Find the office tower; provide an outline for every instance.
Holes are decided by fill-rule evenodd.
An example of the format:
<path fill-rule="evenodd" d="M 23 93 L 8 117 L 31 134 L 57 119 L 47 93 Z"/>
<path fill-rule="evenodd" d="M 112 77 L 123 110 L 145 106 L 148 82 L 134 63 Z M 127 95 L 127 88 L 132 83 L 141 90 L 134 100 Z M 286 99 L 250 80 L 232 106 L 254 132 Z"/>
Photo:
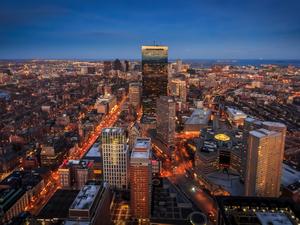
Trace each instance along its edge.
<path fill-rule="evenodd" d="M 124 62 L 125 66 L 125 72 L 129 72 L 130 71 L 131 63 L 129 61 L 125 60 Z"/>
<path fill-rule="evenodd" d="M 275 122 L 265 121 L 262 123 L 262 127 L 267 129 L 269 130 L 276 131 L 281 133 L 281 139 L 282 137 L 281 141 L 282 140 L 281 144 L 280 148 L 281 147 L 283 153 L 284 153 L 285 140 L 286 136 L 286 131 L 287 129 L 285 125 L 281 123 Z M 283 154 L 282 155 L 282 161 L 283 159 Z"/>
<path fill-rule="evenodd" d="M 284 150 L 284 135 L 280 132 L 272 130 L 268 130 L 264 128 L 259 128 L 261 129 L 250 131 L 249 133 L 247 155 L 246 169 L 245 186 L 245 194 L 248 196 L 273 197 L 279 197 L 280 193 L 281 174 L 282 166 L 282 162 Z M 272 124 L 277 127 L 276 124 L 277 124 L 283 127 L 285 126 L 282 124 L 267 122 L 266 126 Z"/>
<path fill-rule="evenodd" d="M 129 103 L 137 109 L 140 107 L 141 98 L 141 94 L 142 92 L 140 83 L 130 83 L 129 86 Z"/>
<path fill-rule="evenodd" d="M 243 139 L 244 147 L 242 151 L 241 160 L 242 165 L 241 166 L 241 179 L 244 180 L 246 176 L 246 164 L 247 160 L 248 142 L 249 135 L 250 131 L 258 129 L 263 128 L 270 130 L 281 132 L 282 138 L 281 149 L 282 147 L 282 157 L 281 161 L 283 160 L 283 156 L 284 150 L 286 131 L 286 127 L 284 124 L 280 123 L 273 122 L 267 121 L 261 121 L 254 118 L 249 117 L 245 119 L 243 129 Z"/>
<path fill-rule="evenodd" d="M 142 98 L 143 114 L 142 123 L 155 123 L 155 107 L 157 98 L 162 95 L 167 96 L 168 74 L 168 46 L 142 46 L 142 70 L 143 80 L 142 87 L 143 91 Z"/>
<path fill-rule="evenodd" d="M 129 150 L 131 151 L 135 143 L 137 137 L 141 136 L 142 132 L 141 128 L 138 122 L 133 123 L 128 129 L 128 133 L 129 145 Z"/>
<path fill-rule="evenodd" d="M 113 69 L 116 70 L 123 71 L 123 69 L 121 61 L 118 59 L 117 59 L 113 61 Z"/>
<path fill-rule="evenodd" d="M 186 82 L 184 78 L 173 78 L 170 80 L 169 87 L 169 91 L 171 96 L 173 96 L 177 97 L 180 102 L 184 105 L 186 104 L 187 96 L 187 86 Z"/>
<path fill-rule="evenodd" d="M 244 180 L 245 180 L 246 174 L 246 169 L 248 145 L 248 140 L 250 131 L 255 130 L 261 128 L 262 124 L 262 121 L 249 117 L 245 119 L 243 129 L 243 142 L 244 148 L 242 149 L 241 156 L 241 179 Z"/>
<path fill-rule="evenodd" d="M 179 73 L 182 71 L 182 60 L 176 60 L 176 72 Z"/>
<path fill-rule="evenodd" d="M 88 74 L 88 67 L 86 66 L 84 66 L 80 68 L 80 72 L 83 76 L 84 75 Z"/>
<path fill-rule="evenodd" d="M 103 129 L 101 138 L 102 142 L 103 167 L 104 177 L 104 181 L 108 183 L 113 189 L 128 189 L 128 163 L 129 157 L 128 148 L 126 144 L 126 138 L 124 130 L 122 128 L 118 128 L 112 127 L 114 128 L 107 128 Z"/>
<path fill-rule="evenodd" d="M 90 66 L 85 66 L 81 67 L 81 74 L 83 75 L 92 74 L 96 74 L 96 67 Z"/>
<path fill-rule="evenodd" d="M 112 66 L 112 62 L 110 61 L 104 61 L 103 64 L 103 73 L 106 75 L 111 71 L 113 67 Z"/>
<path fill-rule="evenodd" d="M 169 146 L 171 146 L 174 144 L 175 128 L 176 109 L 176 105 L 173 97 L 169 96 L 160 96 L 157 101 L 157 132 L 158 136 L 163 142 Z"/>
<path fill-rule="evenodd" d="M 151 166 L 152 168 L 151 161 L 151 138 L 137 138 L 133 149 L 131 154 L 130 163 L 130 172 L 131 194 L 131 204 L 132 216 L 137 219 L 147 219 L 150 217 L 151 203 L 151 183 L 152 177 Z"/>

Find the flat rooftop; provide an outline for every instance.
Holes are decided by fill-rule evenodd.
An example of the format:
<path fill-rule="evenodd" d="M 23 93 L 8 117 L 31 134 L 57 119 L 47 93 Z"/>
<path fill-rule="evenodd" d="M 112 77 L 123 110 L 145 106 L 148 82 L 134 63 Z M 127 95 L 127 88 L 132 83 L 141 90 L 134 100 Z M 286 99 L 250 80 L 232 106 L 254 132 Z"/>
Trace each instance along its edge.
<path fill-rule="evenodd" d="M 281 184 L 286 187 L 287 186 L 289 185 L 297 182 L 300 181 L 300 171 L 296 170 L 290 166 L 284 163 L 282 165 L 282 169 Z"/>
<path fill-rule="evenodd" d="M 207 124 L 210 116 L 211 115 L 211 111 L 207 109 L 195 109 L 190 117 L 189 117 L 185 123 L 186 124 Z"/>
<path fill-rule="evenodd" d="M 93 203 L 97 195 L 97 194 L 101 187 L 100 185 L 85 185 L 80 191 L 70 207 L 70 210 L 89 210 Z"/>
<path fill-rule="evenodd" d="M 234 175 L 228 174 L 221 171 L 217 171 L 212 173 L 206 175 L 206 176 L 210 182 L 216 185 L 220 185 L 222 188 L 228 192 L 233 196 L 242 196 L 244 193 L 244 184 L 241 183 L 239 177 Z"/>
<path fill-rule="evenodd" d="M 269 224 L 276 225 L 293 225 L 293 224 L 289 218 L 288 218 L 286 214 L 282 213 L 263 212 L 257 212 L 256 215 L 261 224 L 262 225 L 271 225 Z"/>
<path fill-rule="evenodd" d="M 134 143 L 134 148 L 141 149 L 149 149 L 151 146 L 151 139 L 149 138 L 137 138 L 135 144 Z"/>
<path fill-rule="evenodd" d="M 283 198 L 276 198 L 254 197 L 225 196 L 216 196 L 216 200 L 218 205 L 219 211 L 222 215 L 224 221 L 224 225 L 255 225 L 259 224 L 264 225 L 283 225 L 300 224 L 300 213 L 299 208 L 291 199 Z"/>
<path fill-rule="evenodd" d="M 142 50 L 146 49 L 147 50 L 153 50 L 151 49 L 158 50 L 168 50 L 168 46 L 158 45 L 144 45 L 143 47 L 142 45 Z"/>
<path fill-rule="evenodd" d="M 90 149 L 86 154 L 85 157 L 101 157 L 100 148 L 100 142 L 95 142 L 97 143 L 94 143 Z"/>
<path fill-rule="evenodd" d="M 155 178 L 152 191 L 152 198 L 151 221 L 159 223 L 160 222 L 168 221 L 172 224 L 186 224 L 185 221 L 188 221 L 188 217 L 194 210 L 192 203 L 187 199 L 183 193 L 167 179 L 163 178 Z"/>
<path fill-rule="evenodd" d="M 262 138 L 268 136 L 277 134 L 279 132 L 272 131 L 262 128 L 261 129 L 255 130 L 248 132 L 253 136 L 254 136 L 258 138 Z"/>
<path fill-rule="evenodd" d="M 149 138 L 137 138 L 132 151 L 131 156 L 132 159 L 149 159 L 151 155 L 151 139 Z"/>
<path fill-rule="evenodd" d="M 282 123 L 278 122 L 269 121 L 265 121 L 264 120 L 263 125 L 274 127 L 282 128 L 286 128 L 286 125 Z"/>
<path fill-rule="evenodd" d="M 243 111 L 229 107 L 228 106 L 227 111 L 233 116 L 237 116 L 246 118 L 247 116 Z"/>
<path fill-rule="evenodd" d="M 135 151 L 133 150 L 131 154 L 131 158 L 138 159 L 149 159 L 150 157 L 149 151 L 142 152 L 140 151 Z"/>
<path fill-rule="evenodd" d="M 61 168 L 63 169 L 72 167 L 73 166 L 84 168 L 90 168 L 92 166 L 93 162 L 89 160 L 85 159 L 81 159 L 83 160 L 65 160 L 60 167 Z"/>
<path fill-rule="evenodd" d="M 124 129 L 119 127 L 113 127 L 109 128 L 104 128 L 102 131 L 102 133 L 123 133 L 124 131 Z"/>
<path fill-rule="evenodd" d="M 88 221 L 81 221 L 75 220 L 77 221 L 73 220 L 66 220 L 65 222 L 64 220 L 64 225 L 89 225 L 92 224 Z"/>

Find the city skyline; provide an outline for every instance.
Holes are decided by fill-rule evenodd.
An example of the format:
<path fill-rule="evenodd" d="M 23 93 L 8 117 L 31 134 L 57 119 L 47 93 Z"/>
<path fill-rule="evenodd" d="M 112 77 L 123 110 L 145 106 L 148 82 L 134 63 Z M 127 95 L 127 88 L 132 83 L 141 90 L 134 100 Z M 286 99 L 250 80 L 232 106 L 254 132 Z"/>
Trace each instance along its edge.
<path fill-rule="evenodd" d="M 170 46 L 170 58 L 199 59 L 300 59 L 300 32 L 298 22 L 300 20 L 298 12 L 300 8 L 300 3 L 293 0 L 287 2 L 275 1 L 246 1 L 241 2 L 233 0 L 224 2 L 220 1 L 191 1 L 187 3 L 180 1 L 148 2 L 141 3 L 137 1 L 93 2 L 84 5 L 82 1 L 63 1 L 46 1 L 42 3 L 34 0 L 24 2 L 15 0 L 10 2 L 6 1 L 1 4 L 0 14 L 1 18 L 1 39 L 0 46 L 2 50 L 0 54 L 0 59 L 31 59 L 35 58 L 50 59 L 96 59 L 121 58 L 140 59 L 139 46 L 146 44 L 150 45 L 154 42 Z M 151 10 L 154 4 L 155 10 Z"/>
<path fill-rule="evenodd" d="M 0 5 L 0 217 L 0 224 L 13 225 L 37 224 L 54 225 L 149 225 L 153 224 L 170 225 L 281 225 L 300 224 L 300 139 L 300 0 L 225 0 L 165 0 L 161 1 L 121 0 L 110 1 L 56 0 L 4 0 Z"/>
<path fill-rule="evenodd" d="M 124 224 L 194 224 L 233 225 L 225 218 L 230 217 L 240 221 L 277 221 L 279 217 L 285 224 L 300 223 L 300 212 L 292 206 L 300 203 L 300 153 L 298 149 L 300 137 L 300 101 L 299 84 L 300 66 L 263 63 L 256 65 L 253 61 L 248 65 L 213 64 L 207 67 L 200 63 L 189 63 L 182 60 L 168 61 L 168 46 L 155 46 L 142 47 L 142 61 L 115 60 L 111 61 L 51 61 L 45 60 L 0 62 L 0 113 L 0 182 L 3 213 L 0 217 L 0 224 L 45 223 L 67 225 L 77 222 L 93 225 Z M 239 204 L 243 210 L 236 210 L 235 201 L 240 199 L 252 205 Z M 56 209 L 61 202 L 63 209 Z M 276 197 L 270 203 L 268 197 Z M 265 209 L 266 203 L 273 207 Z"/>

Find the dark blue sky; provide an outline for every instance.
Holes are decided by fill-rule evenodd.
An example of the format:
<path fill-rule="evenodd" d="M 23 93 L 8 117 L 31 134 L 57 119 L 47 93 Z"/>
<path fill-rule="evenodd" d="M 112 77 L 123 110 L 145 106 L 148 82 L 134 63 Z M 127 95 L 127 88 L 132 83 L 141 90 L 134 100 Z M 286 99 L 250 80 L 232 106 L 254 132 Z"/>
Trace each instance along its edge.
<path fill-rule="evenodd" d="M 46 0 L 0 0 L 0 58 L 93 58 L 97 59 L 110 58 L 140 58 L 140 45 L 145 44 L 152 44 L 155 39 L 156 43 L 169 45 L 169 58 L 228 59 L 254 59 L 258 58 L 271 59 L 300 59 L 300 0 L 188 0 L 182 1 L 174 0 Z"/>

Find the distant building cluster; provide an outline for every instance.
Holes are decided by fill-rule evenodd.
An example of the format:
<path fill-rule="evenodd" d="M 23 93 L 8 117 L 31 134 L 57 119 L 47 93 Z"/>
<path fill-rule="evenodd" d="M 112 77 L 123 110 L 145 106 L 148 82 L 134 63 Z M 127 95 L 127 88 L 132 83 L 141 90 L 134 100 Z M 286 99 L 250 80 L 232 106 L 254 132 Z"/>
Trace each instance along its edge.
<path fill-rule="evenodd" d="M 141 47 L 141 61 L 133 60 L 78 61 L 66 60 L 40 60 L 0 62 L 0 224 L 91 225 L 132 224 L 168 224 L 203 225 L 207 224 L 230 225 L 272 225 L 289 225 L 300 224 L 300 212 L 297 206 L 300 202 L 300 117 L 299 68 L 292 66 L 264 65 L 239 65 L 231 61 L 209 61 L 208 66 L 204 61 L 190 60 L 169 60 L 168 46 L 149 45 Z"/>

